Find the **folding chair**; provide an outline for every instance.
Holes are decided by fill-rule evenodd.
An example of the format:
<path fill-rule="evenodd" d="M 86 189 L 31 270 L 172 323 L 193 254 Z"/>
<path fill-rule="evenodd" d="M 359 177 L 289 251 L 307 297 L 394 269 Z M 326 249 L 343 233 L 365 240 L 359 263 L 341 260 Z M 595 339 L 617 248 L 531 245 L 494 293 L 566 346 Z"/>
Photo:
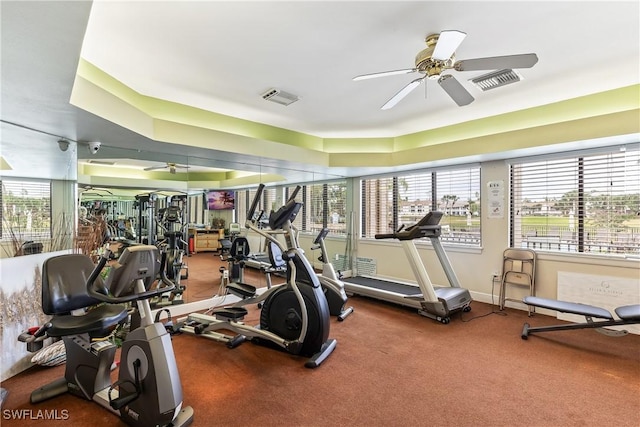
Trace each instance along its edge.
<path fill-rule="evenodd" d="M 503 271 L 500 289 L 499 304 L 500 310 L 503 310 L 505 306 L 505 301 L 512 301 L 522 303 L 522 298 L 511 298 L 507 297 L 507 286 L 527 287 L 529 296 L 535 296 L 535 271 L 536 255 L 535 251 L 529 249 L 509 248 L 503 252 Z M 529 316 L 535 311 L 535 306 L 528 306 Z"/>

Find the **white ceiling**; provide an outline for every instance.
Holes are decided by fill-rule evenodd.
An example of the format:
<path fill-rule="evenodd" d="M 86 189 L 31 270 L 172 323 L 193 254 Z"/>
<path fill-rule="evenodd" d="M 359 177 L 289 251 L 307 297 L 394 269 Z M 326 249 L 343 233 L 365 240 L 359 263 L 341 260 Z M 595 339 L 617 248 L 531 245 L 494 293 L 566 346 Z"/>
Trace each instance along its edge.
<path fill-rule="evenodd" d="M 297 174 L 312 171 L 319 176 L 359 174 L 362 169 L 314 169 L 302 159 L 267 160 L 217 150 L 177 146 L 154 141 L 68 104 L 80 56 L 140 93 L 240 118 L 324 137 L 373 137 L 396 136 L 509 112 L 640 83 L 640 1 L 415 1 L 291 1 L 129 1 L 70 1 L 40 2 L 2 1 L 2 129 L 16 125 L 32 129 L 56 151 L 59 136 L 76 141 L 103 141 L 99 157 L 154 161 L 146 166 L 171 161 L 224 169 Z M 356 82 L 351 80 L 355 75 L 412 67 L 415 55 L 424 48 L 424 36 L 452 28 L 468 34 L 455 55 L 460 59 L 535 52 L 540 60 L 532 69 L 519 70 L 524 81 L 482 93 L 466 81 L 482 72 L 451 72 L 477 100 L 468 106 L 458 107 L 434 81 L 427 81 L 427 94 L 419 87 L 392 110 L 380 111 L 380 106 L 416 75 L 402 75 Z M 302 99 L 287 107 L 265 101 L 259 96 L 272 87 L 299 95 Z M 22 140 L 7 140 L 3 131 L 2 148 L 6 154 L 13 147 L 30 144 Z M 86 150 L 78 149 L 78 157 L 91 157 Z"/>
<path fill-rule="evenodd" d="M 323 137 L 396 136 L 536 106 L 634 84 L 639 82 L 640 43 L 638 2 L 512 1 L 287 1 L 210 1 L 190 2 L 173 1 L 167 2 L 95 2 L 84 41 L 82 57 L 142 94 Z M 536 52 L 540 61 L 531 69 L 520 70 L 523 82 L 482 93 L 466 80 L 487 72 L 451 72 L 477 100 L 466 107 L 458 107 L 434 81 L 427 81 L 426 100 L 424 89 L 417 89 L 392 110 L 380 111 L 381 104 L 420 74 L 395 76 L 356 82 L 351 79 L 360 74 L 414 67 L 414 56 L 425 47 L 425 36 L 451 28 L 468 33 L 455 55 L 460 59 Z M 301 96 L 301 100 L 287 107 L 264 101 L 260 95 L 273 87 Z"/>

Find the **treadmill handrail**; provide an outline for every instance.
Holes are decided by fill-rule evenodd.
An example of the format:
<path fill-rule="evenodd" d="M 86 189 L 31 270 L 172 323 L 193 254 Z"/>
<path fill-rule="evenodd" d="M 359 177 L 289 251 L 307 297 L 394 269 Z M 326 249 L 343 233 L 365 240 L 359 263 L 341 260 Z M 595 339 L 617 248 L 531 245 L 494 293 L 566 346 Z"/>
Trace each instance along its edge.
<path fill-rule="evenodd" d="M 425 237 L 437 237 L 441 235 L 441 226 L 439 223 L 442 216 L 442 212 L 436 211 L 430 211 L 415 224 L 404 229 L 401 228 L 397 231 L 393 233 L 383 233 L 374 235 L 375 239 L 387 239 L 394 238 L 400 240 L 410 240 Z"/>

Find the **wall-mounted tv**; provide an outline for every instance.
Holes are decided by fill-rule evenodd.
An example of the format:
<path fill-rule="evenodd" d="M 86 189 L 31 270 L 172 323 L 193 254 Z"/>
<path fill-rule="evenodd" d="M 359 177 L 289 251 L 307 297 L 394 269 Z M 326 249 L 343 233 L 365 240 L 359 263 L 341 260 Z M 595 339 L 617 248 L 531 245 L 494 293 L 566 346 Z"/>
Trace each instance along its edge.
<path fill-rule="evenodd" d="M 206 206 L 208 210 L 231 210 L 235 208 L 235 192 L 231 191 L 219 190 L 213 190 L 209 191 L 206 191 L 204 195 L 205 199 L 204 201 Z"/>

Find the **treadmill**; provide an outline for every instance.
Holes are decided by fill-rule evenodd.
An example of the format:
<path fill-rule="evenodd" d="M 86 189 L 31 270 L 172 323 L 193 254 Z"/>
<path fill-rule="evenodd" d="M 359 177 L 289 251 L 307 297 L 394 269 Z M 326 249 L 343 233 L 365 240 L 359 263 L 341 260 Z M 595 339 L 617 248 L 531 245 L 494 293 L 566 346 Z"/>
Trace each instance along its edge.
<path fill-rule="evenodd" d="M 467 312 L 471 310 L 470 304 L 472 299 L 468 290 L 461 287 L 440 240 L 441 230 L 440 221 L 444 213 L 434 210 L 428 213 L 416 224 L 405 229 L 401 229 L 393 233 L 375 235 L 375 239 L 385 239 L 394 238 L 400 240 L 404 251 L 413 272 L 417 280 L 417 284 L 402 283 L 365 276 L 357 276 L 343 279 L 345 290 L 348 294 L 364 296 L 418 309 L 419 314 L 436 320 L 445 324 L 450 323 L 450 315 L 455 312 L 462 311 Z M 429 237 L 441 265 L 449 282 L 450 286 L 434 286 L 418 253 L 414 240 L 422 237 Z"/>

